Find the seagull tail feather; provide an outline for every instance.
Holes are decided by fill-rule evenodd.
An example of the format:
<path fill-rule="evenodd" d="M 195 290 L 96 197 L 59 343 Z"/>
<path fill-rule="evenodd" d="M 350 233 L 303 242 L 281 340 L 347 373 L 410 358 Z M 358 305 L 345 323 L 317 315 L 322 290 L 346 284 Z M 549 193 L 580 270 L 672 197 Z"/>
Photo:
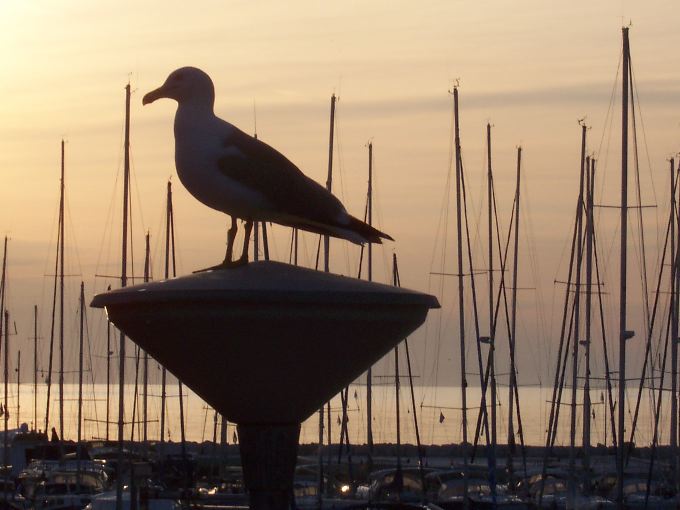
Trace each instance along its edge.
<path fill-rule="evenodd" d="M 381 244 L 383 239 L 394 241 L 392 237 L 385 233 L 358 219 L 350 215 L 350 221 L 346 229 L 355 233 L 364 238 L 366 242 Z"/>
<path fill-rule="evenodd" d="M 356 244 L 361 245 L 365 243 L 371 243 L 382 244 L 382 239 L 394 241 L 392 237 L 356 218 L 348 214 L 342 224 L 338 223 L 322 223 L 310 220 L 307 218 L 295 217 L 279 218 L 277 222 L 283 225 L 322 235 L 327 235 L 338 238 L 344 239 Z"/>

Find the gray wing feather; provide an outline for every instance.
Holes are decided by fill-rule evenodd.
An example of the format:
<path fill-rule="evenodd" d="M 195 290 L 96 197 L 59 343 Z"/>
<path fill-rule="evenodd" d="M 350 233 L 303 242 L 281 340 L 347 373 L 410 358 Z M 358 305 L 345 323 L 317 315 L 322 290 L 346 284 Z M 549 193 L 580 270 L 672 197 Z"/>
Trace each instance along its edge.
<path fill-rule="evenodd" d="M 225 148 L 236 147 L 239 152 L 227 153 L 218 160 L 218 168 L 221 173 L 237 182 L 262 194 L 278 210 L 288 215 L 302 218 L 323 224 L 338 225 L 338 218 L 346 211 L 339 200 L 319 184 L 305 175 L 287 158 L 267 144 L 248 135 L 236 128 L 224 141 Z"/>

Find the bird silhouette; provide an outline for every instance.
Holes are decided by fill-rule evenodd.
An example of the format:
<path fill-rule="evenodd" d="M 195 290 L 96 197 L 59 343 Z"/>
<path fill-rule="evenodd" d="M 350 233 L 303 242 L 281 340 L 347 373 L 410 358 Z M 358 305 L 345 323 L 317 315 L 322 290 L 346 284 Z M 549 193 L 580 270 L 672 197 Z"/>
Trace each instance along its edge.
<path fill-rule="evenodd" d="M 146 94 L 143 98 L 144 106 L 161 98 L 175 99 L 178 104 L 174 123 L 175 145 L 175 164 L 180 181 L 194 197 L 204 204 L 231 216 L 231 224 L 228 231 L 226 256 L 220 268 L 248 263 L 248 244 L 254 220 L 271 222 L 319 234 L 345 239 L 357 244 L 378 243 L 391 237 L 349 214 L 339 200 L 322 186 L 301 172 L 296 165 L 275 149 L 216 116 L 214 112 L 215 91 L 212 80 L 205 72 L 193 67 L 183 67 L 172 72 L 162 86 Z M 237 218 L 245 221 L 243 252 L 238 260 L 232 260 L 234 240 L 237 232 Z"/>

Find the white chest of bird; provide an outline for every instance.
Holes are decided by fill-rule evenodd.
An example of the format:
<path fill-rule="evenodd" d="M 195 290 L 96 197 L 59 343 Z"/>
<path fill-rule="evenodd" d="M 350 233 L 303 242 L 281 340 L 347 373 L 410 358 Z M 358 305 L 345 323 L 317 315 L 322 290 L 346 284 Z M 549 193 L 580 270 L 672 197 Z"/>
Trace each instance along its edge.
<path fill-rule="evenodd" d="M 175 162 L 180 181 L 195 198 L 212 208 L 240 218 L 258 219 L 258 212 L 267 205 L 261 194 L 224 175 L 218 168 L 217 162 L 231 151 L 238 151 L 238 149 L 226 146 L 225 141 L 237 128 L 215 116 L 211 111 L 204 111 L 191 105 L 180 104 L 175 119 Z"/>

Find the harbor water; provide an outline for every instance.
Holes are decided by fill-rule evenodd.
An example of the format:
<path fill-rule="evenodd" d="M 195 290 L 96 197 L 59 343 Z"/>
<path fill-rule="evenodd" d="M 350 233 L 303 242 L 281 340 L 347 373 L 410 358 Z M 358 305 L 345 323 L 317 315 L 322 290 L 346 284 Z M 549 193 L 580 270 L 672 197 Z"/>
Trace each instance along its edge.
<path fill-rule="evenodd" d="M 462 426 L 461 391 L 459 387 L 414 386 L 413 394 L 422 444 L 442 444 L 457 443 L 462 440 Z M 89 384 L 83 388 L 83 439 L 117 438 L 118 388 L 111 384 L 109 392 L 108 437 L 107 432 L 107 388 L 105 384 Z M 526 444 L 539 446 L 544 444 L 552 396 L 552 388 L 533 386 L 519 387 L 522 433 Z M 24 422 L 31 428 L 44 430 L 48 387 L 43 382 L 38 385 L 36 400 L 33 384 L 24 383 L 19 387 L 16 382 L 10 385 L 7 407 L 9 414 L 8 427 L 13 428 Z M 396 443 L 396 401 L 394 385 L 374 384 L 372 390 L 372 430 L 375 443 Z M 185 386 L 182 391 L 187 441 L 212 441 L 215 433 L 219 436 L 219 428 L 214 411 Z M 350 385 L 347 412 L 350 443 L 366 444 L 367 425 L 365 384 Z M 125 439 L 141 440 L 143 436 L 143 386 L 132 383 L 125 387 Z M 611 425 L 606 389 L 591 389 L 592 410 L 591 421 L 592 444 L 611 444 Z M 400 392 L 400 429 L 403 443 L 416 444 L 414 413 L 410 387 L 403 383 Z M 180 418 L 178 385 L 176 381 L 166 387 L 166 440 L 180 441 Z M 650 390 L 645 390 L 642 395 L 635 442 L 639 446 L 651 445 L 654 423 Z M 64 439 L 76 439 L 77 425 L 78 385 L 64 384 Z M 161 386 L 154 384 L 147 388 L 147 436 L 149 440 L 158 439 L 160 430 Z M 342 413 L 341 397 L 337 395 L 330 403 L 330 420 L 328 406 L 324 408 L 324 438 L 327 438 L 329 423 L 332 443 L 339 442 Z M 562 396 L 556 445 L 568 445 L 571 393 L 566 388 Z M 473 441 L 481 397 L 480 387 L 469 387 L 467 393 L 468 408 L 467 415 L 469 440 Z M 507 442 L 507 387 L 499 387 L 497 411 L 499 444 Z M 300 440 L 302 444 L 319 442 L 319 417 L 316 413 L 303 423 Z M 51 387 L 49 429 L 60 431 L 58 384 Z M 670 422 L 668 402 L 662 402 L 659 428 L 661 445 L 667 443 Z M 637 388 L 631 386 L 627 391 L 626 414 L 628 431 L 633 417 Z M 580 390 L 577 395 L 577 428 L 582 429 L 582 408 L 583 394 Z M 227 442 L 235 441 L 235 426 L 228 423 Z M 515 420 L 516 442 L 520 441 L 518 426 Z"/>

